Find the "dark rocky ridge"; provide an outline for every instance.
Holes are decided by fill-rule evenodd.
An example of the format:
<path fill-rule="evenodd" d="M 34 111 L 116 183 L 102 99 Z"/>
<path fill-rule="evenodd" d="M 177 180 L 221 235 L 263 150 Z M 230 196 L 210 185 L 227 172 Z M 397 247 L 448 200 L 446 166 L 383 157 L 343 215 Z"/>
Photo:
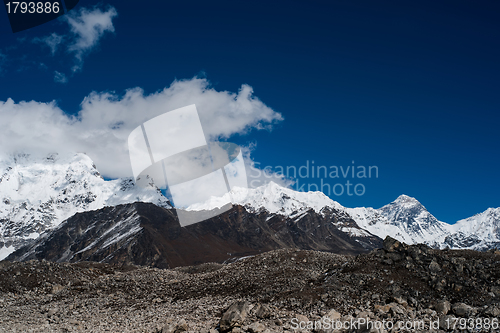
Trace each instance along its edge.
<path fill-rule="evenodd" d="M 440 328 L 432 332 L 465 332 L 471 330 L 447 329 L 446 319 L 494 319 L 500 317 L 500 253 L 463 250 L 435 250 L 423 245 L 408 246 L 388 238 L 384 243 L 384 248 L 356 256 L 340 255 L 323 252 L 286 249 L 267 252 L 229 264 L 210 263 L 164 270 L 145 267 L 122 266 L 84 262 L 74 264 L 39 261 L 0 263 L 0 328 L 6 331 L 63 332 L 69 331 L 156 332 L 292 332 L 292 319 L 315 321 L 327 317 L 345 320 L 364 318 L 397 322 L 401 320 L 421 320 L 426 324 L 439 321 Z M 402 330 L 367 330 L 361 327 L 348 332 L 394 332 Z M 303 330 L 303 332 L 328 332 L 323 330 Z M 493 333 L 499 329 L 488 329 Z"/>
<path fill-rule="evenodd" d="M 138 203 L 103 208 L 99 210 L 75 214 L 54 230 L 42 236 L 32 244 L 16 251 L 6 259 L 15 261 L 19 260 L 42 259 L 58 262 L 69 262 L 90 261 L 111 263 L 121 265 L 143 265 L 161 268 L 170 268 L 207 262 L 222 262 L 281 248 L 296 248 L 308 250 L 316 250 L 342 254 L 359 254 L 381 246 L 381 239 L 375 236 L 355 237 L 341 231 L 341 227 L 358 227 L 348 215 L 332 210 L 325 211 L 324 216 L 311 209 L 299 219 L 289 219 L 280 215 L 270 215 L 266 212 L 252 213 L 240 206 L 235 206 L 230 210 L 206 221 L 181 228 L 173 210 L 161 208 L 152 204 Z"/>

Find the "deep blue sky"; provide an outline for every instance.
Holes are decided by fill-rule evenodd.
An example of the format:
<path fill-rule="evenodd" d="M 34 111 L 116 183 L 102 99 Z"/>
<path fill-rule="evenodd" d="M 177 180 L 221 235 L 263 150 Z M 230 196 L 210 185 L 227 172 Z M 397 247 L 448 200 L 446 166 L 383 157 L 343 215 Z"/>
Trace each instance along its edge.
<path fill-rule="evenodd" d="M 100 2 L 114 6 L 119 14 L 114 21 L 115 33 L 105 36 L 98 47 L 85 60 L 83 71 L 70 78 L 66 85 L 54 82 L 52 73 L 69 60 L 63 57 L 45 61 L 52 70 L 44 70 L 20 61 L 25 56 L 38 57 L 39 46 L 18 41 L 63 31 L 67 27 L 56 21 L 15 35 L 8 31 L 6 12 L 0 12 L 0 51 L 8 55 L 0 69 L 0 99 L 48 101 L 57 100 L 59 106 L 68 112 L 77 112 L 82 99 L 92 91 L 115 91 L 121 93 L 127 88 L 142 87 L 148 93 L 162 89 L 176 79 L 190 78 L 196 75 L 206 76 L 217 90 L 237 91 L 243 82 L 251 85 L 257 97 L 284 116 L 285 120 L 269 132 L 257 132 L 235 139 L 238 143 L 258 142 L 253 157 L 263 166 L 300 166 L 313 159 L 316 165 L 350 166 L 353 159 L 357 165 L 377 165 L 380 178 L 365 182 L 366 195 L 332 197 L 345 206 L 382 206 L 403 193 L 417 198 L 440 220 L 452 222 L 500 205 L 500 159 L 498 151 L 500 140 L 500 1 L 420 1 L 416 2 L 332 1 L 223 1 L 186 2 L 121 0 Z M 81 0 L 78 7 L 92 6 L 98 2 Z M 10 52 L 11 45 L 19 46 Z"/>

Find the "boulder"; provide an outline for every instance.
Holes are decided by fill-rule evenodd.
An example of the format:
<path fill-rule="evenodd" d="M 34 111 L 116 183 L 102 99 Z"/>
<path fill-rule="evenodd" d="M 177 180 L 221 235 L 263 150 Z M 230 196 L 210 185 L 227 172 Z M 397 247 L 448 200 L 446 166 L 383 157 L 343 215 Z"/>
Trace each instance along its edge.
<path fill-rule="evenodd" d="M 492 317 L 500 317 L 500 310 L 497 306 L 493 305 L 491 305 L 483 312 L 487 315 L 488 315 Z"/>
<path fill-rule="evenodd" d="M 271 317 L 272 313 L 271 309 L 266 305 L 262 304 L 258 304 L 256 307 L 255 312 L 255 316 L 258 318 L 263 319 Z"/>
<path fill-rule="evenodd" d="M 258 322 L 255 322 L 248 326 L 248 332 L 251 333 L 261 333 L 265 331 L 266 329 L 266 327 L 262 324 Z"/>
<path fill-rule="evenodd" d="M 395 252 L 399 251 L 402 247 L 401 248 L 401 243 L 397 240 L 387 235 L 383 242 L 383 248 L 388 252 Z"/>
<path fill-rule="evenodd" d="M 341 318 L 341 314 L 334 309 L 331 309 L 324 317 L 324 318 L 328 318 L 331 321 L 336 321 L 340 319 Z"/>
<path fill-rule="evenodd" d="M 441 266 L 434 260 L 430 263 L 429 268 L 430 272 L 433 273 L 437 273 L 441 271 Z"/>
<path fill-rule="evenodd" d="M 305 323 L 301 325 L 307 325 L 309 321 L 309 318 L 303 315 L 297 314 L 295 315 L 296 321 L 296 323 L 300 325 L 301 322 Z M 299 329 L 297 329 L 292 331 L 296 332 L 302 332 L 305 330 Z"/>
<path fill-rule="evenodd" d="M 244 323 L 243 322 L 247 316 L 250 309 L 250 303 L 243 301 L 238 301 L 233 303 L 223 315 L 219 323 L 220 328 L 221 332 L 229 332 L 233 327 L 240 326 Z"/>
<path fill-rule="evenodd" d="M 454 305 L 453 303 L 452 309 L 455 315 L 463 317 L 468 317 L 471 313 L 472 315 L 473 308 L 463 303 L 455 303 Z"/>
<path fill-rule="evenodd" d="M 435 307 L 436 312 L 440 315 L 447 315 L 450 310 L 451 310 L 451 306 L 450 302 L 446 301 L 441 301 L 437 303 Z"/>

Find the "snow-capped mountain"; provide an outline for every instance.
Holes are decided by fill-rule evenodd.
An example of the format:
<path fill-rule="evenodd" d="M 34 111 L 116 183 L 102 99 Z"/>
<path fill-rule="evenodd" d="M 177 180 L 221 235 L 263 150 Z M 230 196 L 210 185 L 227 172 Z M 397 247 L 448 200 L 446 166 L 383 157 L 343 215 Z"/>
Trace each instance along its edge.
<path fill-rule="evenodd" d="M 250 189 L 248 188 L 234 187 L 232 190 L 221 197 L 213 197 L 206 202 L 192 205 L 187 208 L 187 210 L 195 211 L 204 210 L 210 210 L 222 207 L 229 203 L 242 206 L 248 211 L 254 213 L 260 213 L 264 212 L 269 214 L 268 220 L 277 215 L 283 216 L 296 222 L 305 217 L 308 212 L 312 211 L 324 217 L 335 217 L 335 226 L 340 230 L 354 237 L 373 237 L 373 234 L 353 223 L 352 218 L 344 207 L 321 192 L 300 192 L 280 186 L 272 181 L 262 186 Z"/>
<path fill-rule="evenodd" d="M 187 210 L 195 211 L 219 208 L 229 203 L 244 207 L 248 213 L 265 217 L 265 221 L 280 220 L 298 224 L 323 219 L 348 237 L 354 237 L 358 243 L 370 239 L 371 245 L 375 236 L 382 238 L 389 236 L 410 244 L 423 243 L 436 247 L 483 249 L 500 246 L 500 208 L 491 209 L 452 225 L 439 221 L 416 199 L 402 195 L 393 202 L 378 209 L 362 207 L 354 208 L 344 207 L 321 192 L 297 192 L 271 182 L 258 188 L 236 188 L 222 197 L 212 198 L 206 202 L 190 206 Z M 135 186 L 132 179 L 104 180 L 89 157 L 82 153 L 69 156 L 52 155 L 41 158 L 25 155 L 8 156 L 0 160 L 0 260 L 30 240 L 38 238 L 43 231 L 52 230 L 62 222 L 80 212 L 95 210 L 105 207 L 136 202 L 148 202 L 164 208 L 171 208 L 169 202 L 151 180 L 146 188 Z"/>
<path fill-rule="evenodd" d="M 408 244 L 423 243 L 427 244 L 440 243 L 449 235 L 453 227 L 449 224 L 438 220 L 431 214 L 427 210 L 419 201 L 406 195 L 401 195 L 393 202 L 378 209 L 360 207 L 347 210 L 357 223 L 361 227 L 382 238 L 388 235 Z"/>
<path fill-rule="evenodd" d="M 9 256 L 8 260 L 24 261 L 34 259 L 62 262 L 96 261 L 120 264 L 150 265 L 163 268 L 197 264 L 205 262 L 222 262 L 281 248 L 292 248 L 325 251 L 342 254 L 356 254 L 363 253 L 382 246 L 382 239 L 372 235 L 351 235 L 337 228 L 338 220 L 336 215 L 326 216 L 309 209 L 299 219 L 291 219 L 263 211 L 259 213 L 251 212 L 241 206 L 235 206 L 219 215 L 198 223 L 181 227 L 174 210 L 161 208 L 149 203 L 134 203 L 75 214 L 57 227 L 43 234 L 36 240 L 18 250 Z M 188 214 L 198 214 L 195 212 L 184 212 Z"/>
<path fill-rule="evenodd" d="M 272 214 L 279 214 L 290 218 L 299 217 L 305 212 L 311 209 L 318 213 L 325 213 L 331 210 L 335 210 L 336 214 L 343 214 L 352 218 L 356 223 L 358 227 L 382 238 L 388 235 L 409 244 L 420 243 L 425 243 L 429 244 L 437 241 L 441 241 L 450 234 L 450 225 L 437 220 L 433 215 L 429 213 L 423 205 L 415 199 L 405 195 L 401 195 L 393 202 L 379 209 L 361 207 L 357 208 L 348 208 L 344 207 L 321 192 L 299 192 L 282 187 L 271 182 L 256 189 L 236 188 L 222 197 L 213 197 L 205 203 L 190 206 L 187 210 L 208 210 L 221 207 L 228 203 L 244 206 L 248 211 L 257 212 L 266 211 Z"/>
<path fill-rule="evenodd" d="M 99 209 L 103 207 L 139 201 L 150 202 L 162 207 L 170 207 L 169 202 L 153 184 L 144 188 L 135 186 L 132 179 L 122 179 L 107 181 L 103 179 L 90 158 L 86 154 L 79 153 L 68 156 L 61 156 L 54 154 L 42 158 L 24 154 L 4 157 L 0 162 L 0 260 L 18 248 L 28 240 L 37 238 L 43 231 L 56 227 L 60 223 L 78 212 Z"/>
<path fill-rule="evenodd" d="M 264 210 L 272 214 L 277 214 L 289 217 L 296 216 L 311 209 L 318 213 L 322 211 L 325 207 L 336 209 L 345 209 L 338 202 L 334 201 L 321 192 L 298 192 L 288 188 L 285 188 L 273 182 L 270 182 L 257 188 L 246 188 L 236 187 L 230 192 L 221 197 L 214 197 L 203 203 L 191 205 L 187 210 L 210 210 L 215 208 L 219 208 L 229 203 L 242 206 L 251 212 L 260 212 Z"/>
<path fill-rule="evenodd" d="M 437 220 L 417 199 L 402 195 L 393 202 L 378 209 L 360 207 L 347 210 L 359 226 L 382 238 L 388 235 L 408 244 L 423 243 L 436 248 L 487 250 L 493 248 L 500 248 L 500 208 L 490 208 L 481 213 L 453 224 L 450 224 Z"/>
<path fill-rule="evenodd" d="M 453 232 L 443 240 L 441 247 L 460 248 L 466 249 L 485 250 L 493 248 L 500 248 L 500 208 L 488 208 L 487 210 L 481 213 L 460 221 L 453 225 Z"/>
<path fill-rule="evenodd" d="M 347 208 L 334 201 L 321 192 L 299 192 L 282 187 L 271 182 L 256 189 L 235 188 L 223 197 L 214 197 L 204 203 L 190 206 L 187 210 L 208 210 L 221 207 L 228 203 L 244 206 L 250 212 L 260 212 L 264 211 L 294 219 L 299 219 L 306 211 L 311 210 L 324 215 L 333 210 L 337 216 L 344 216 L 352 218 L 357 225 L 343 226 L 340 221 L 337 226 L 342 231 L 360 235 L 375 235 L 383 239 L 389 236 L 409 244 L 421 243 L 440 248 L 468 248 L 480 250 L 495 247 L 500 247 L 500 208 L 491 209 L 452 225 L 438 220 L 416 199 L 403 194 L 394 201 L 378 209 L 367 207 Z"/>

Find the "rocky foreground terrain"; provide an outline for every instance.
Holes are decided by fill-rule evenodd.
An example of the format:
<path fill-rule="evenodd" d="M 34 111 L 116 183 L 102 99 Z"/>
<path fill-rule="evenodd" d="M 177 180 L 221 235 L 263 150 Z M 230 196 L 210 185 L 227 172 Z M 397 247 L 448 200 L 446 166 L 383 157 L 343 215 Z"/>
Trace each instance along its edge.
<path fill-rule="evenodd" d="M 423 245 L 409 246 L 390 238 L 385 238 L 384 248 L 356 256 L 340 255 L 323 252 L 286 249 L 272 251 L 226 264 L 207 263 L 202 265 L 163 269 L 133 266 L 119 266 L 89 262 L 71 263 L 55 263 L 47 261 L 0 262 L 0 332 L 204 332 L 292 332 L 301 324 L 304 332 L 339 332 L 456 331 L 468 327 L 468 331 L 499 331 L 497 319 L 500 315 L 500 251 L 478 252 L 467 250 L 436 250 Z M 328 322 L 337 323 L 338 330 L 328 329 Z"/>

